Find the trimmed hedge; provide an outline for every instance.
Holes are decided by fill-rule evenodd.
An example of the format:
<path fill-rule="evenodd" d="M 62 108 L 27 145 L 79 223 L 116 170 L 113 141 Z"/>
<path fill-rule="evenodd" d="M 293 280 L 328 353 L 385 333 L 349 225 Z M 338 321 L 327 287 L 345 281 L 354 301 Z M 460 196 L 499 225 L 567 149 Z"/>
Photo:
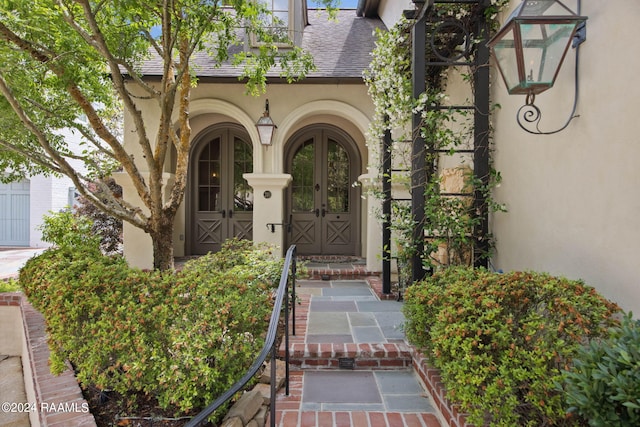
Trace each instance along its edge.
<path fill-rule="evenodd" d="M 187 263 L 181 273 L 146 272 L 128 267 L 123 258 L 102 256 L 93 243 L 72 249 L 68 246 L 45 251 L 41 256 L 29 260 L 20 273 L 20 282 L 31 303 L 45 316 L 49 337 L 52 371 L 61 372 L 67 360 L 74 366 L 78 379 L 83 386 L 96 386 L 102 390 L 113 390 L 126 397 L 141 392 L 157 399 L 161 407 L 171 409 L 177 414 L 201 408 L 219 396 L 244 374 L 262 347 L 272 307 L 272 293 L 283 264 L 267 249 L 255 249 L 250 242 L 232 241 L 221 251 Z"/>
<path fill-rule="evenodd" d="M 409 288 L 405 296 L 406 335 L 413 344 L 425 351 L 434 367 L 439 368 L 450 400 L 460 405 L 461 411 L 469 414 L 468 421 L 474 425 L 511 426 L 571 425 L 562 396 L 556 385 L 562 381 L 562 370 L 568 367 L 585 339 L 606 335 L 607 327 L 613 324 L 612 315 L 619 310 L 617 306 L 601 297 L 594 289 L 579 282 L 532 272 L 492 273 L 482 269 L 450 268 L 437 273 L 427 280 Z"/>

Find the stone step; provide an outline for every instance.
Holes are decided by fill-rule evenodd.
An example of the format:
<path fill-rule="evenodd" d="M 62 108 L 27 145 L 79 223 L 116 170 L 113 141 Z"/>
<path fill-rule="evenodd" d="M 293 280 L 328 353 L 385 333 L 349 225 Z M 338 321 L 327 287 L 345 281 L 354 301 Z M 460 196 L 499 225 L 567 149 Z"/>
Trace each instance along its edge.
<path fill-rule="evenodd" d="M 277 398 L 276 425 L 280 427 L 301 426 L 367 426 L 376 427 L 401 426 L 442 427 L 437 414 L 430 400 L 424 393 L 413 370 L 374 371 L 300 370 L 291 371 L 291 394 L 287 396 L 281 392 Z"/>
<path fill-rule="evenodd" d="M 290 347 L 290 363 L 303 369 L 345 369 L 368 370 L 406 369 L 412 366 L 412 358 L 411 353 L 407 345 L 403 343 L 292 343 Z M 280 347 L 280 356 L 284 358 L 284 349 Z"/>

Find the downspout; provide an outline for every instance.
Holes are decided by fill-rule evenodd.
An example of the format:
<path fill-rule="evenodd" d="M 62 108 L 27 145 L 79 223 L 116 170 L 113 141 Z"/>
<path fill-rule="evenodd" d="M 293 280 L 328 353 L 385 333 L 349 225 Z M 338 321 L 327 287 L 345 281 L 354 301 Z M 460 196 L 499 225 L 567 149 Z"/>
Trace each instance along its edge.
<path fill-rule="evenodd" d="M 359 0 L 356 11 L 356 15 L 359 17 L 373 18 L 378 16 L 378 12 L 379 0 Z"/>

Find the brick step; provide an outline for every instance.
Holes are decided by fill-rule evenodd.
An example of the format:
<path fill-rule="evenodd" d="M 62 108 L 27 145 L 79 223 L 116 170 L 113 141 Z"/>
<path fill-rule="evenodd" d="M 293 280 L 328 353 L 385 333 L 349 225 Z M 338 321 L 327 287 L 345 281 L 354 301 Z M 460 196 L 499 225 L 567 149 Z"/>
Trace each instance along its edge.
<path fill-rule="evenodd" d="M 373 277 L 379 277 L 381 273 L 367 270 L 365 267 L 359 267 L 350 269 L 336 268 L 335 269 L 329 268 L 306 268 L 303 278 L 310 280 L 364 280 Z"/>
<path fill-rule="evenodd" d="M 364 259 L 358 257 L 348 256 L 331 255 L 327 256 L 299 256 L 298 260 L 304 267 L 301 277 L 311 280 L 363 280 L 372 277 L 380 276 L 380 271 L 371 271 L 366 268 L 366 263 Z"/>
<path fill-rule="evenodd" d="M 306 343 L 292 343 L 290 347 L 290 363 L 303 369 L 338 369 L 342 367 L 367 370 L 378 369 L 404 369 L 412 366 L 412 358 L 410 350 L 406 344 L 402 343 L 347 343 L 343 344 L 331 343 L 310 344 Z M 284 349 L 280 347 L 280 356 L 284 357 Z"/>

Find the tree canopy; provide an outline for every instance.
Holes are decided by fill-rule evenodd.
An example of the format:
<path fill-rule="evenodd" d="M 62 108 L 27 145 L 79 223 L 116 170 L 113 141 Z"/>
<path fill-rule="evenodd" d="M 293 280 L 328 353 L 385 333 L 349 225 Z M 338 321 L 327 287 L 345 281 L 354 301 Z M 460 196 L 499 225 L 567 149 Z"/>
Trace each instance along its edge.
<path fill-rule="evenodd" d="M 247 0 L 125 0 L 105 1 L 83 0 L 0 0 L 0 172 L 0 180 L 8 181 L 39 173 L 55 173 L 69 176 L 80 193 L 102 210 L 149 233 L 154 244 L 154 267 L 164 269 L 172 267 L 172 240 L 173 221 L 184 194 L 191 137 L 188 116 L 191 89 L 198 83 L 190 63 L 193 53 L 206 51 L 218 63 L 230 60 L 237 65 L 250 93 L 259 93 L 264 90 L 267 71 L 277 66 L 288 81 L 303 77 L 312 66 L 311 58 L 296 48 L 281 50 L 265 24 L 269 12 L 266 2 Z M 104 182 L 116 170 L 127 174 L 144 206 L 134 206 L 112 193 Z M 122 142 L 122 113 L 125 109 L 130 115 L 137 140 L 136 150 L 143 153 L 143 159 L 135 159 Z M 152 130 L 135 102 L 142 98 L 156 102 L 160 116 Z M 260 47 L 229 58 L 229 47 L 243 43 L 246 34 L 255 34 L 261 42 Z M 177 155 L 175 178 L 171 184 L 163 181 L 163 168 L 172 145 Z M 141 65 L 152 58 L 161 68 L 161 78 L 150 81 L 143 74 Z M 62 130 L 70 130 L 80 136 L 80 147 L 69 147 Z M 320 0 L 328 8 L 334 7 L 339 0 Z M 97 198 L 91 188 L 103 193 Z"/>

